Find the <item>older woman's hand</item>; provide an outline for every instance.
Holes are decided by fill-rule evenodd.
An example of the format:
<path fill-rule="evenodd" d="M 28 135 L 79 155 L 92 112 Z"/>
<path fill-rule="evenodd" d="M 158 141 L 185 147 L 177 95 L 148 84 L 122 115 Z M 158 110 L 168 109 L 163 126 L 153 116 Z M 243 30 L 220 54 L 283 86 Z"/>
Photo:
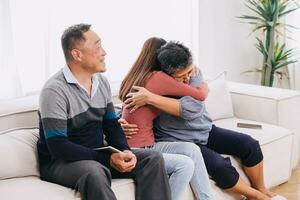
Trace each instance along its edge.
<path fill-rule="evenodd" d="M 191 74 L 192 78 L 194 76 L 202 75 L 202 73 L 199 67 L 198 67 L 194 65 L 193 70 Z"/>
<path fill-rule="evenodd" d="M 129 93 L 125 96 L 128 97 L 124 102 L 125 106 L 127 109 L 131 108 L 130 113 L 131 113 L 138 109 L 140 107 L 149 104 L 149 101 L 153 95 L 153 93 L 149 92 L 146 88 L 137 86 L 134 86 L 131 88 L 137 91 Z"/>

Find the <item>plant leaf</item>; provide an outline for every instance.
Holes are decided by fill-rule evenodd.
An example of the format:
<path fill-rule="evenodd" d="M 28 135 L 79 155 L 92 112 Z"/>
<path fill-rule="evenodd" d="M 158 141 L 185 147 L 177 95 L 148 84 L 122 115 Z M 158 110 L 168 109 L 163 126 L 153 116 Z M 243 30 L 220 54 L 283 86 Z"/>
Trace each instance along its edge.
<path fill-rule="evenodd" d="M 293 61 L 288 61 L 284 63 L 282 63 L 282 64 L 278 66 L 271 70 L 273 71 L 273 72 L 279 69 L 280 68 L 281 68 L 290 64 L 295 63 L 298 61 L 296 60 L 291 60 Z"/>
<path fill-rule="evenodd" d="M 261 73 L 262 71 L 262 69 L 254 68 L 252 69 L 254 70 L 247 70 L 241 73 L 241 74 L 252 73 Z"/>

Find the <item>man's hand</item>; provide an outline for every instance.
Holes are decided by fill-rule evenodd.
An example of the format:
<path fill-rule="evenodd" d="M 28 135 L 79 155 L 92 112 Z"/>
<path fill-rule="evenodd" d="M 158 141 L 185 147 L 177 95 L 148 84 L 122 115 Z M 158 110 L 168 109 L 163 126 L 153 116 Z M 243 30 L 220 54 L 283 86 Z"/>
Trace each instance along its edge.
<path fill-rule="evenodd" d="M 150 92 L 146 89 L 144 87 L 134 86 L 131 88 L 137 91 L 136 92 L 132 92 L 127 94 L 127 95 L 125 96 L 129 98 L 124 101 L 125 105 L 125 108 L 131 108 L 130 113 L 134 112 L 136 110 L 140 107 L 148 104 L 150 99 L 154 94 Z"/>
<path fill-rule="evenodd" d="M 136 164 L 137 160 L 136 156 L 130 151 L 127 151 L 126 149 L 126 151 L 118 153 L 112 153 L 110 159 L 110 165 L 115 169 L 120 172 L 131 172 L 134 168 Z"/>
<path fill-rule="evenodd" d="M 129 124 L 126 120 L 121 118 L 121 119 L 118 120 L 118 121 L 120 124 L 124 132 L 127 139 L 131 139 L 132 135 L 133 135 L 137 134 L 138 130 L 139 130 L 137 126 L 138 125 L 133 124 Z"/>

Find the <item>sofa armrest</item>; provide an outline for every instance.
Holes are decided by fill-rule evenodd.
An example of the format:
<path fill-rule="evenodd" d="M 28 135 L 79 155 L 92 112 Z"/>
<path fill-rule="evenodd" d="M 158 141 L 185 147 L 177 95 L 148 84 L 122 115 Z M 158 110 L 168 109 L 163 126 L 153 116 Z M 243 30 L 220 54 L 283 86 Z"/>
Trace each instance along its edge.
<path fill-rule="evenodd" d="M 300 132 L 300 93 L 299 91 L 276 88 L 265 87 L 261 86 L 232 82 L 228 82 L 228 87 L 231 94 L 233 104 L 233 108 L 235 117 L 245 119 L 261 122 L 264 122 L 284 127 L 292 131 L 295 135 L 295 145 L 293 145 L 294 151 L 294 158 L 292 162 L 293 168 L 297 164 L 299 156 Z"/>

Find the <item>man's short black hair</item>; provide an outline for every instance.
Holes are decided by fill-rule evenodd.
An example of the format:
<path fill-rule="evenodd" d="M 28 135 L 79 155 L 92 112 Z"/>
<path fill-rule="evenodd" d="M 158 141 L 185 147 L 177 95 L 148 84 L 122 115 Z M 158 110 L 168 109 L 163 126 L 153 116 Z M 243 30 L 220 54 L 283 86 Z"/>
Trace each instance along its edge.
<path fill-rule="evenodd" d="M 192 56 L 190 50 L 182 44 L 178 42 L 175 42 L 171 41 L 166 44 L 159 49 L 157 59 L 159 63 L 162 70 L 163 71 L 169 75 L 173 73 L 179 69 L 182 69 L 187 67 L 192 64 Z"/>
<path fill-rule="evenodd" d="M 75 48 L 79 41 L 80 42 L 85 41 L 84 33 L 90 30 L 91 25 L 90 24 L 86 24 L 80 23 L 82 24 L 77 24 L 70 27 L 66 29 L 63 33 L 61 37 L 61 42 L 65 58 L 67 62 L 71 60 L 72 59 L 71 50 Z"/>

